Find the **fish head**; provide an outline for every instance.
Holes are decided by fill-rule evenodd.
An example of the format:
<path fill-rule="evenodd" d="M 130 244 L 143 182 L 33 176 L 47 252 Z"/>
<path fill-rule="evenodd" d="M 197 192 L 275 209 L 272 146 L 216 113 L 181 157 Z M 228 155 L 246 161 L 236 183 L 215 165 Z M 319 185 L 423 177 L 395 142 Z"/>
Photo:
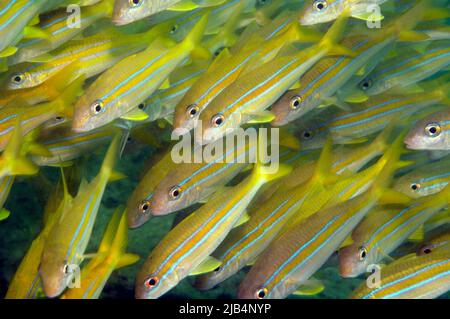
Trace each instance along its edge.
<path fill-rule="evenodd" d="M 185 97 L 178 105 L 175 110 L 174 117 L 173 125 L 174 131 L 178 136 L 185 135 L 195 127 L 200 113 L 200 106 L 196 103 L 187 101 L 188 96 Z"/>
<path fill-rule="evenodd" d="M 449 134 L 448 129 L 450 121 L 450 112 L 446 110 L 444 111 L 438 112 L 422 120 L 418 121 L 404 139 L 407 148 L 415 150 L 444 150 L 449 149 Z"/>
<path fill-rule="evenodd" d="M 345 1 L 341 0 L 310 0 L 307 1 L 303 10 L 300 17 L 300 23 L 303 25 L 312 25 L 332 21 L 338 18 L 340 14 L 344 11 L 345 5 Z"/>
<path fill-rule="evenodd" d="M 152 13 L 152 7 L 151 0 L 116 0 L 114 6 L 113 15 L 112 20 L 115 25 L 120 26 L 125 25 L 144 18 L 148 16 Z"/>
<path fill-rule="evenodd" d="M 151 203 L 152 193 L 145 195 L 142 190 L 138 186 L 132 195 L 129 199 L 127 205 L 127 214 L 128 226 L 132 229 L 137 228 L 141 226 L 147 222 L 151 217 Z"/>
<path fill-rule="evenodd" d="M 274 126 L 282 126 L 287 124 L 302 116 L 314 107 L 314 101 L 311 96 L 305 96 L 298 93 L 298 90 L 290 90 L 283 95 L 277 102 L 275 102 L 272 108 L 272 113 L 275 115 L 275 119 L 270 123 Z"/>
<path fill-rule="evenodd" d="M 9 73 L 7 77 L 6 76 L 6 81 L 5 85 L 8 90 L 15 90 L 34 87 L 38 85 L 40 83 L 37 83 L 31 73 L 26 71 L 14 71 L 16 72 Z"/>
<path fill-rule="evenodd" d="M 437 247 L 437 245 L 431 243 L 427 243 L 420 246 L 417 251 L 417 255 L 421 255 L 420 256 L 429 254 L 433 252 Z"/>
<path fill-rule="evenodd" d="M 41 277 L 42 281 L 43 290 L 46 296 L 50 298 L 54 298 L 60 295 L 64 291 L 68 284 L 72 279 L 74 275 L 73 267 L 69 265 L 67 261 L 59 258 L 49 250 L 44 250 L 42 255 L 41 262 L 39 269 L 39 273 Z"/>
<path fill-rule="evenodd" d="M 344 247 L 339 250 L 339 272 L 342 277 L 347 278 L 351 278 L 356 277 L 361 274 L 366 272 L 367 266 L 370 264 L 369 261 L 370 258 L 368 250 L 364 245 L 355 244 L 351 244 L 351 245 Z"/>
<path fill-rule="evenodd" d="M 369 75 L 359 82 L 357 86 L 357 90 L 359 90 L 365 94 L 369 96 L 371 96 L 379 94 L 388 90 L 396 85 L 395 81 L 394 81 L 390 79 L 385 79 L 381 77 L 379 77 L 375 75 Z"/>
<path fill-rule="evenodd" d="M 163 216 L 182 209 L 189 206 L 195 202 L 198 197 L 199 189 L 195 188 L 189 189 L 186 188 L 186 184 L 180 186 L 180 178 L 177 174 L 177 171 L 173 171 L 155 188 L 150 208 L 152 216 Z"/>
<path fill-rule="evenodd" d="M 237 131 L 240 127 L 240 125 L 244 122 L 242 114 L 239 112 L 227 113 L 229 112 L 216 112 L 215 110 L 206 108 L 200 115 L 199 119 L 196 123 L 194 130 L 194 135 L 196 143 L 203 145 L 209 144 L 220 139 L 225 136 L 232 133 Z"/>
<path fill-rule="evenodd" d="M 286 297 L 296 289 L 293 287 L 297 285 L 292 285 L 290 280 L 286 280 L 282 283 L 272 281 L 271 283 L 266 283 L 266 279 L 264 275 L 259 275 L 255 272 L 253 276 L 250 272 L 244 280 L 239 287 L 238 294 L 238 299 L 282 299 Z"/>
<path fill-rule="evenodd" d="M 424 188 L 422 187 L 422 183 L 421 179 L 409 174 L 402 176 L 395 181 L 393 188 L 398 191 L 412 198 L 417 198 L 428 195 L 428 192 L 425 192 Z"/>
<path fill-rule="evenodd" d="M 155 299 L 161 296 L 174 287 L 179 283 L 179 278 L 176 269 L 172 271 L 162 272 L 157 269 L 158 265 L 153 262 L 153 256 L 151 255 L 147 260 L 144 265 L 139 272 L 136 278 L 135 285 L 135 299 Z"/>
<path fill-rule="evenodd" d="M 113 113 L 115 108 L 109 106 L 107 102 L 103 100 L 98 98 L 94 98 L 87 94 L 85 94 L 79 98 L 75 106 L 74 111 L 74 115 L 72 121 L 72 129 L 76 132 L 84 132 L 91 131 L 95 129 L 106 125 L 113 121 L 115 118 Z"/>

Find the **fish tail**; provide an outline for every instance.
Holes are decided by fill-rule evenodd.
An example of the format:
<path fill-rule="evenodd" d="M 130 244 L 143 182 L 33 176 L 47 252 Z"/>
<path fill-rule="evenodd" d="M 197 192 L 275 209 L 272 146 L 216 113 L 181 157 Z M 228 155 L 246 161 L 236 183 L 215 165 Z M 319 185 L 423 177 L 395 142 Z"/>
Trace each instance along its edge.
<path fill-rule="evenodd" d="M 85 80 L 85 76 L 81 76 L 76 79 L 69 85 L 68 85 L 63 92 L 53 103 L 55 103 L 58 111 L 59 112 L 70 117 L 73 115 L 73 105 L 76 101 L 78 97 L 82 94 L 83 90 L 83 85 Z"/>
<path fill-rule="evenodd" d="M 396 125 L 396 121 L 391 121 L 375 139 L 373 140 L 372 144 L 375 148 L 381 152 L 382 152 L 390 145 L 389 141 L 391 137 L 393 131 Z"/>
<path fill-rule="evenodd" d="M 71 80 L 73 80 L 74 76 L 77 72 L 79 69 L 79 65 L 75 62 L 70 64 L 62 69 L 47 81 L 43 83 L 46 85 L 49 90 L 53 90 L 56 92 L 60 92 L 64 90 L 69 85 Z"/>
<path fill-rule="evenodd" d="M 226 47 L 231 47 L 237 40 L 237 36 L 235 33 L 235 31 L 237 27 L 240 20 L 238 19 L 240 18 L 244 8 L 243 2 L 240 2 L 236 7 L 233 13 L 229 19 L 224 26 L 221 32 L 221 36 L 223 37 L 224 41 Z"/>
<path fill-rule="evenodd" d="M 447 186 L 438 193 L 436 194 L 432 200 L 432 205 L 439 205 L 446 204 L 450 204 L 450 184 L 447 185 Z"/>
<path fill-rule="evenodd" d="M 284 164 L 278 164 L 278 167 L 276 169 L 272 166 L 274 163 L 268 166 L 264 165 L 259 161 L 255 165 L 253 172 L 253 178 L 255 181 L 255 183 L 264 184 L 268 182 L 282 177 L 288 174 L 292 171 L 292 167 Z"/>
<path fill-rule="evenodd" d="M 413 31 L 411 30 L 418 25 L 417 24 L 423 20 L 424 13 L 430 5 L 430 0 L 423 0 L 418 3 L 411 9 L 405 13 L 398 19 L 389 27 L 385 30 L 383 35 L 388 36 L 392 34 L 397 34 L 399 40 L 406 41 L 422 41 L 428 39 L 427 35 Z"/>
<path fill-rule="evenodd" d="M 113 169 L 117 160 L 120 149 L 121 133 L 117 133 L 114 137 L 109 147 L 102 165 L 101 170 L 101 176 L 107 180 L 118 180 L 124 177 L 121 173 L 114 172 Z"/>
<path fill-rule="evenodd" d="M 108 234 L 104 236 L 110 236 L 112 240 L 110 243 L 109 254 L 115 256 L 117 259 L 116 269 L 130 265 L 135 263 L 139 260 L 139 256 L 135 254 L 126 253 L 126 249 L 128 244 L 128 229 L 126 213 L 125 212 L 120 215 L 118 210 L 113 217 L 114 221 L 113 225 L 111 229 L 107 229 Z"/>
<path fill-rule="evenodd" d="M 312 179 L 324 185 L 337 182 L 338 176 L 332 173 L 332 168 L 333 158 L 332 150 L 333 142 L 331 137 L 329 136 L 323 148 L 315 169 Z"/>
<path fill-rule="evenodd" d="M 35 164 L 24 155 L 22 151 L 23 143 L 23 134 L 20 126 L 21 122 L 20 115 L 10 140 L 7 146 L 2 155 L 5 162 L 4 166 L 10 166 L 10 175 L 33 175 L 37 173 L 39 169 Z"/>
<path fill-rule="evenodd" d="M 180 49 L 190 51 L 192 56 L 207 59 L 209 59 L 211 54 L 207 49 L 203 48 L 200 44 L 204 35 L 206 28 L 208 22 L 209 14 L 206 14 L 200 19 L 187 36 L 183 41 Z"/>
<path fill-rule="evenodd" d="M 319 49 L 326 50 L 329 55 L 344 55 L 353 56 L 356 54 L 349 49 L 345 47 L 338 44 L 341 40 L 344 34 L 344 33 L 349 15 L 347 11 L 344 11 L 338 18 L 323 37 L 319 44 Z"/>
<path fill-rule="evenodd" d="M 407 204 L 411 202 L 410 198 L 402 193 L 388 189 L 389 186 L 394 176 L 395 171 L 398 169 L 400 161 L 400 156 L 404 150 L 403 146 L 403 142 L 406 131 L 397 137 L 397 138 L 376 165 L 382 165 L 382 169 L 373 184 L 370 191 L 370 195 L 381 203 L 384 204 Z"/>

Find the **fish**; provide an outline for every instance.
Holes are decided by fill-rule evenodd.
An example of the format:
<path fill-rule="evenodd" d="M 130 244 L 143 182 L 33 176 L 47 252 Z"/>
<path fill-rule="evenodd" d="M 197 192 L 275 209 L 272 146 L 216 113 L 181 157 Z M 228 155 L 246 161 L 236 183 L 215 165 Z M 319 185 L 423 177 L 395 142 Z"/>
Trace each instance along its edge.
<path fill-rule="evenodd" d="M 39 271 L 43 286 L 43 290 L 46 296 L 52 298 L 59 296 L 73 279 L 76 273 L 76 267 L 78 267 L 85 257 L 84 255 L 94 224 L 98 212 L 105 188 L 109 180 L 123 178 L 120 174 L 114 172 L 113 167 L 117 158 L 120 145 L 120 135 L 116 135 L 113 140 L 106 155 L 99 173 L 90 183 L 85 181 L 81 183 L 77 196 L 73 199 L 72 203 L 63 213 L 49 234 L 44 246 Z"/>
<path fill-rule="evenodd" d="M 16 90 L 26 88 L 34 87 L 45 82 L 53 76 L 60 70 L 75 62 L 78 66 L 77 71 L 74 76 L 78 76 L 84 74 L 87 79 L 101 73 L 126 57 L 145 49 L 152 40 L 159 35 L 161 31 L 165 29 L 168 25 L 162 24 L 149 30 L 142 34 L 133 34 L 125 36 L 117 31 L 113 31 L 106 34 L 95 35 L 79 40 L 72 40 L 55 50 L 49 53 L 48 59 L 44 63 L 32 64 L 28 63 L 20 64 L 10 70 L 6 79 L 5 85 L 8 90 Z"/>
<path fill-rule="evenodd" d="M 430 254 L 422 256 L 417 256 L 413 255 L 383 267 L 381 271 L 381 281 L 379 286 L 370 288 L 364 283 L 355 290 L 349 297 L 353 299 L 430 299 L 435 298 L 447 292 L 450 288 L 450 250 L 445 250 L 436 254 Z"/>
<path fill-rule="evenodd" d="M 439 192 L 447 186 L 450 182 L 450 160 L 445 158 L 440 161 L 428 163 L 415 169 L 412 171 L 399 177 L 394 183 L 393 188 L 411 197 L 416 198 L 433 194 Z"/>
<path fill-rule="evenodd" d="M 428 112 L 435 105 L 446 101 L 446 84 L 429 92 L 405 94 L 385 94 L 373 96 L 364 102 L 351 104 L 351 112 L 342 111 L 338 108 L 328 108 L 309 121 L 304 124 L 298 124 L 296 128 L 300 133 L 301 139 L 300 143 L 304 149 L 308 149 L 321 147 L 330 132 L 336 144 L 352 144 L 365 142 L 370 135 L 376 133 L 385 128 L 387 124 L 396 121 L 400 123 L 408 119 L 413 123 L 421 118 L 422 112 Z"/>
<path fill-rule="evenodd" d="M 424 50 L 422 53 L 408 47 L 399 49 L 397 55 L 380 63 L 371 73 L 358 84 L 358 88 L 362 93 L 370 96 L 380 94 L 394 88 L 406 87 L 432 76 L 450 65 L 450 52 L 448 44 L 443 41 L 432 41 Z"/>
<path fill-rule="evenodd" d="M 79 288 L 69 288 L 61 297 L 61 299 L 98 299 L 108 280 L 114 270 L 134 264 L 139 260 L 140 256 L 130 253 L 126 253 L 126 249 L 128 244 L 128 239 L 126 217 L 125 213 L 119 214 L 120 210 L 116 210 L 106 229 L 101 243 L 96 255 L 81 271 L 81 276 L 83 279 Z"/>
<path fill-rule="evenodd" d="M 450 247 L 450 234 L 448 231 L 434 237 L 431 239 L 427 240 L 421 244 L 417 251 L 417 255 L 425 255 L 429 254 L 434 253 L 443 249 L 449 249 Z"/>
<path fill-rule="evenodd" d="M 234 132 L 242 125 L 246 123 L 253 123 L 270 122 L 273 118 L 273 114 L 264 111 L 274 102 L 290 87 L 313 65 L 324 56 L 328 55 L 353 54 L 350 50 L 336 44 L 345 26 L 345 17 L 335 23 L 319 43 L 299 52 L 296 48 L 292 54 L 284 54 L 262 65 L 243 75 L 220 93 L 199 116 L 199 121 L 194 132 L 196 142 L 200 144 L 207 144 L 227 134 Z"/>
<path fill-rule="evenodd" d="M 401 145 L 398 138 L 394 145 L 396 146 L 391 149 L 389 159 L 369 191 L 342 203 L 324 209 L 293 225 L 273 242 L 269 246 L 258 258 L 240 285 L 238 292 L 238 299 L 276 299 L 283 298 L 296 291 L 303 284 L 309 285 L 308 280 L 326 261 L 345 239 L 349 233 L 376 204 L 382 200 L 384 189 L 389 185 L 398 159 Z M 411 200 L 404 195 L 399 196 L 391 194 L 382 201 L 403 202 Z"/>
<path fill-rule="evenodd" d="M 329 22 L 338 18 L 345 10 L 349 10 L 348 14 L 352 17 L 363 20 L 376 22 L 381 20 L 384 18 L 381 13 L 379 6 L 387 0 L 308 0 L 305 5 L 304 10 L 301 12 L 299 22 L 304 25 L 311 25 Z"/>
<path fill-rule="evenodd" d="M 230 234 L 222 243 L 213 255 L 223 263 L 212 272 L 199 276 L 196 281 L 196 287 L 202 290 L 211 289 L 219 283 L 225 280 L 253 261 L 271 242 L 280 232 L 286 224 L 293 220 L 295 215 L 302 213 L 302 209 L 305 203 L 309 201 L 316 193 L 320 193 L 324 187 L 324 180 L 330 177 L 329 167 L 332 155 L 331 150 L 330 142 L 323 150 L 316 168 L 313 175 L 303 183 L 299 183 L 297 187 L 274 194 L 263 203 L 253 205 L 248 208 L 250 220 L 234 230 Z M 292 173 L 282 179 L 291 178 Z"/>
<path fill-rule="evenodd" d="M 405 208 L 396 208 L 385 210 L 376 210 L 370 213 L 365 221 L 356 227 L 352 234 L 353 243 L 339 250 L 339 272 L 341 276 L 346 278 L 355 277 L 365 272 L 369 265 L 376 264 L 382 260 L 407 239 L 411 236 L 417 240 L 423 239 L 423 229 L 422 225 L 435 214 L 449 205 L 450 199 L 449 195 L 450 187 L 439 193 L 422 198 L 416 200 Z"/>
<path fill-rule="evenodd" d="M 71 116 L 73 111 L 72 104 L 81 92 L 85 77 L 81 76 L 68 86 L 56 100 L 49 102 L 26 108 L 12 105 L 1 108 L 0 125 L 0 151 L 4 149 L 11 137 L 18 118 L 20 118 L 20 126 L 23 134 L 26 134 L 58 115 L 62 115 Z"/>
<path fill-rule="evenodd" d="M 331 173 L 339 175 L 345 175 L 349 173 L 355 173 L 359 171 L 374 159 L 383 154 L 391 143 L 392 125 L 385 128 L 379 135 L 368 144 L 366 142 L 364 145 L 351 147 L 345 146 L 339 146 L 333 150 L 333 161 L 331 165 Z M 310 178 L 317 163 L 313 160 L 307 160 L 306 162 L 302 163 L 290 174 L 290 178 L 285 178 L 277 183 L 280 183 L 279 192 L 281 192 L 297 186 L 305 182 L 309 178 Z"/>
<path fill-rule="evenodd" d="M 448 107 L 445 109 L 435 113 L 417 122 L 405 138 L 405 143 L 408 149 L 417 150 L 450 150 L 450 108 Z"/>
<path fill-rule="evenodd" d="M 172 156 L 171 151 L 167 152 L 157 161 L 151 167 L 143 176 L 138 184 L 133 191 L 127 202 L 127 214 L 128 226 L 131 228 L 138 228 L 147 222 L 152 216 L 151 212 L 152 200 L 155 188 L 160 184 L 171 171 L 177 168 L 177 164 L 172 161 Z"/>
<path fill-rule="evenodd" d="M 4 205 L 8 197 L 15 179 L 15 176 L 6 176 L 2 178 L 0 178 L 0 221 L 5 219 L 9 217 L 10 215 L 10 211 L 5 208 Z"/>
<path fill-rule="evenodd" d="M 248 66 L 254 60 L 254 64 L 270 61 L 273 57 L 280 49 L 282 44 L 288 44 L 301 39 L 304 34 L 298 29 L 297 25 L 291 23 L 288 29 L 282 30 L 277 33 L 271 28 L 272 33 L 265 35 L 264 29 L 261 36 L 255 39 L 251 38 L 250 44 L 246 41 L 240 39 L 236 45 L 239 46 L 241 41 L 245 43 L 245 47 L 234 54 L 231 51 L 236 49 L 227 50 L 223 50 L 211 65 L 206 72 L 192 87 L 183 97 L 177 105 L 175 109 L 174 122 L 174 132 L 181 131 L 177 134 L 182 134 L 189 131 L 194 128 L 201 112 L 222 92 L 235 81 L 244 72 L 249 72 L 252 68 Z"/>
<path fill-rule="evenodd" d="M 271 123 L 274 127 L 285 125 L 309 112 L 313 109 L 319 106 L 323 107 L 331 104 L 335 104 L 342 108 L 349 108 L 342 102 L 334 96 L 343 85 L 370 59 L 392 42 L 390 39 L 377 43 L 370 42 L 366 37 L 357 36 L 344 39 L 343 43 L 355 50 L 358 49 L 358 54 L 356 58 L 342 57 L 333 57 L 322 59 L 307 72 L 302 76 L 298 84 L 299 88 L 287 91 L 272 107 L 272 111 L 275 115 L 275 119 Z"/>
<path fill-rule="evenodd" d="M 166 215 L 190 206 L 198 202 L 205 201 L 218 187 L 226 184 L 251 163 L 254 163 L 255 159 L 257 146 L 253 143 L 249 142 L 239 143 L 233 143 L 233 147 L 223 147 L 224 141 L 220 140 L 211 146 L 219 151 L 215 155 L 208 160 L 204 160 L 200 162 L 194 162 L 181 163 L 174 167 L 155 188 L 151 200 L 150 211 L 153 216 L 159 216 Z M 199 146 L 195 146 L 193 150 L 194 155 L 200 152 L 205 152 L 206 148 Z"/>
<path fill-rule="evenodd" d="M 280 166 L 277 172 L 271 172 L 258 163 L 250 176 L 236 186 L 229 189 L 225 189 L 215 194 L 211 200 L 178 224 L 175 228 L 171 230 L 152 252 L 147 259 L 137 275 L 135 289 L 135 296 L 139 299 L 152 299 L 157 298 L 172 288 L 182 279 L 190 274 L 197 273 L 202 269 L 210 268 L 213 263 L 213 269 L 217 267 L 217 262 L 212 262 L 208 257 L 228 233 L 244 213 L 249 202 L 263 184 L 273 179 L 289 173 L 288 167 Z"/>
<path fill-rule="evenodd" d="M 198 51 L 197 45 L 201 40 L 209 16 L 204 16 L 192 30 L 190 34 L 180 44 L 167 48 L 158 40 L 154 42 L 144 51 L 121 61 L 101 75 L 86 91 L 76 104 L 72 127 L 75 131 L 84 132 L 103 126 L 121 117 L 134 110 L 140 115 L 139 109 L 136 110 L 137 106 L 144 101 L 162 85 L 172 71 L 178 66 L 192 53 Z"/>
<path fill-rule="evenodd" d="M 408 30 L 412 29 L 420 21 L 421 15 L 417 13 L 424 8 L 420 4 L 418 5 L 387 26 L 385 30 L 374 35 L 361 34 L 351 35 L 343 39 L 341 44 L 355 51 L 355 57 L 350 57 L 346 56 L 340 57 L 330 57 L 321 60 L 302 76 L 298 84 L 299 88 L 289 91 L 280 98 L 272 107 L 272 111 L 275 115 L 275 119 L 271 123 L 275 126 L 285 125 L 311 111 L 311 110 L 320 106 L 326 106 L 334 104 L 345 110 L 349 108 L 345 102 L 335 96 L 339 89 L 343 86 L 358 72 L 368 63 L 373 63 L 373 60 L 378 60 L 377 56 L 384 56 L 381 53 L 390 49 L 395 41 L 402 38 L 406 32 L 410 38 L 413 32 Z"/>
<path fill-rule="evenodd" d="M 39 272 L 39 265 L 41 261 L 41 257 L 47 238 L 53 227 L 60 217 L 66 208 L 70 206 L 73 199 L 69 192 L 65 178 L 62 172 L 62 182 L 57 185 L 54 191 L 51 195 L 44 210 L 44 224 L 40 232 L 31 244 L 17 269 L 9 285 L 5 298 L 8 299 L 34 299 L 42 296 L 42 284 Z"/>
<path fill-rule="evenodd" d="M 156 92 L 141 105 L 137 106 L 149 115 L 148 121 L 153 121 L 164 118 L 173 122 L 173 115 L 176 106 L 191 87 L 204 73 L 207 69 L 207 65 L 204 63 L 197 63 L 180 68 L 177 73 L 179 76 L 174 76 L 169 78 L 170 86 L 167 88 L 159 90 Z"/>
<path fill-rule="evenodd" d="M 65 10 L 63 12 L 53 15 L 47 19 L 41 20 L 38 26 L 41 30 L 47 33 L 49 37 L 44 39 L 40 38 L 34 39 L 24 39 L 16 45 L 18 51 L 13 55 L 8 58 L 8 66 L 12 66 L 20 63 L 38 61 L 45 57 L 37 58 L 57 48 L 61 45 L 74 38 L 95 22 L 112 14 L 112 4 L 113 0 L 104 0 L 90 7 L 81 7 L 79 26 L 75 27 L 70 27 L 69 22 L 72 13 Z"/>
<path fill-rule="evenodd" d="M 100 146 L 107 144 L 120 129 L 111 126 L 88 132 L 82 133 L 77 133 L 72 131 L 70 124 L 61 126 L 47 131 L 42 131 L 36 142 L 46 148 L 51 153 L 47 155 L 34 155 L 31 157 L 33 162 L 39 166 L 56 166 L 63 165 L 77 159 L 87 153 L 94 150 Z"/>
<path fill-rule="evenodd" d="M 226 0 L 201 0 L 203 1 L 195 0 L 165 0 L 161 1 L 149 0 L 116 0 L 114 8 L 113 19 L 114 24 L 119 26 L 128 24 L 141 19 L 148 17 L 165 10 L 184 11 L 189 11 L 206 6 L 206 7 L 223 4 Z"/>
<path fill-rule="evenodd" d="M 70 64 L 70 65 L 60 70 L 51 78 L 38 86 L 30 88 L 17 90 L 5 90 L 1 92 L 0 99 L 0 109 L 9 105 L 20 105 L 24 104 L 23 107 L 30 106 L 45 102 L 50 102 L 58 98 L 61 93 L 71 82 L 76 71 L 77 65 L 75 64 Z"/>
<path fill-rule="evenodd" d="M 19 116 L 16 121 L 16 125 L 13 132 L 8 144 L 4 150 L 0 155 L 0 180 L 8 176 L 19 175 L 36 175 L 39 169 L 31 160 L 26 157 L 26 153 L 23 146 L 24 142 L 21 128 L 20 126 L 21 122 L 21 118 Z"/>
<path fill-rule="evenodd" d="M 0 57 L 6 57 L 15 53 L 18 49 L 13 45 L 20 40 L 26 32 L 30 36 L 37 35 L 46 37 L 45 35 L 39 34 L 38 29 L 28 25 L 33 22 L 34 17 L 43 9 L 47 1 L 43 0 L 30 1 L 24 0 L 13 0 L 9 1 L 3 1 L 0 6 Z"/>

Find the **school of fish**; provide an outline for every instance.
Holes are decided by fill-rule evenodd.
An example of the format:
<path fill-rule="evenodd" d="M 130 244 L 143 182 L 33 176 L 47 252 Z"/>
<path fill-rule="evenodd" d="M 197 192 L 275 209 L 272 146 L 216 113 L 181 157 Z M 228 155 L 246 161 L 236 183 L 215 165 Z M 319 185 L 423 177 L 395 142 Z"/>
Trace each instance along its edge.
<path fill-rule="evenodd" d="M 113 272 L 122 267 L 135 267 L 135 299 L 159 299 L 188 276 L 196 276 L 192 283 L 198 291 L 211 290 L 239 272 L 245 275 L 233 293 L 240 299 L 280 299 L 295 296 L 311 297 L 327 291 L 329 282 L 320 273 L 330 267 L 343 278 L 364 278 L 347 298 L 407 299 L 449 297 L 450 283 L 450 4 L 442 0 L 11 0 L 0 0 L 0 224 L 7 225 L 10 216 L 27 212 L 8 210 L 8 199 L 16 179 L 27 181 L 48 168 L 60 175 L 42 209 L 41 229 L 10 279 L 5 299 L 51 298 L 78 299 L 100 298 Z M 128 159 L 128 154 L 147 148 L 155 149 L 144 168 L 133 192 L 115 200 L 121 203 L 111 217 L 97 249 L 91 250 L 93 233 L 110 183 L 129 178 L 116 168 Z M 173 226 L 154 247 L 141 241 L 148 255 L 135 254 L 128 243 L 137 227 L 153 231 L 150 219 L 175 215 Z M 82 167 L 91 154 L 99 154 L 103 161 L 94 178 L 88 178 Z M 228 143 L 251 129 L 259 133 L 241 143 Z M 262 158 L 276 148 L 278 157 Z M 207 159 L 195 160 L 195 154 L 210 155 Z M 175 160 L 183 152 L 184 161 Z"/>

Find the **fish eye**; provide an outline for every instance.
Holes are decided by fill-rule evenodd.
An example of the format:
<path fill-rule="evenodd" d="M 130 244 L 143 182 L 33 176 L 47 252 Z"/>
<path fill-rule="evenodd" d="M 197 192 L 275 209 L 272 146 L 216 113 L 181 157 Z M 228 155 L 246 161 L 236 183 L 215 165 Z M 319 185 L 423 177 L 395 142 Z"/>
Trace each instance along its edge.
<path fill-rule="evenodd" d="M 297 95 L 295 96 L 291 99 L 290 104 L 291 109 L 295 110 L 299 108 L 303 100 L 301 96 Z"/>
<path fill-rule="evenodd" d="M 171 29 L 170 32 L 172 34 L 174 34 L 178 29 L 178 25 L 176 24 L 174 24 Z"/>
<path fill-rule="evenodd" d="M 267 296 L 268 292 L 268 289 L 266 288 L 260 288 L 262 289 L 258 289 L 255 293 L 255 297 L 258 299 L 263 299 Z"/>
<path fill-rule="evenodd" d="M 156 287 L 159 283 L 159 278 L 155 276 L 153 277 L 151 277 L 145 281 L 145 283 L 146 287 L 151 289 L 152 288 Z"/>
<path fill-rule="evenodd" d="M 222 126 L 225 120 L 225 118 L 223 114 L 217 114 L 212 117 L 211 122 L 215 127 L 219 127 Z"/>
<path fill-rule="evenodd" d="M 63 268 L 63 273 L 65 274 L 69 274 L 69 265 L 67 264 L 65 264 Z"/>
<path fill-rule="evenodd" d="M 425 254 L 428 254 L 432 252 L 432 249 L 427 246 L 424 246 L 419 249 Z"/>
<path fill-rule="evenodd" d="M 372 87 L 372 83 L 373 83 L 371 79 L 367 79 L 363 80 L 360 84 L 360 88 L 365 91 L 366 90 L 367 90 Z"/>
<path fill-rule="evenodd" d="M 188 106 L 187 110 L 187 114 L 192 118 L 197 115 L 198 111 L 199 111 L 199 107 L 195 104 L 191 104 L 193 105 Z"/>
<path fill-rule="evenodd" d="M 148 213 L 150 208 L 150 203 L 151 205 L 150 201 L 146 200 L 144 200 L 144 202 L 143 200 L 139 206 L 139 211 L 144 214 L 147 214 Z"/>
<path fill-rule="evenodd" d="M 24 79 L 24 75 L 22 74 L 16 74 L 12 76 L 11 81 L 11 82 L 15 84 L 19 84 L 23 83 Z"/>
<path fill-rule="evenodd" d="M 421 186 L 419 185 L 421 184 L 413 183 L 410 185 L 410 188 L 414 191 L 415 191 L 419 190 Z"/>
<path fill-rule="evenodd" d="M 359 248 L 359 259 L 360 261 L 364 261 L 366 259 L 367 255 L 367 250 L 366 248 L 362 246 L 362 247 Z"/>
<path fill-rule="evenodd" d="M 140 6 L 143 2 L 143 0 L 129 0 L 129 3 L 131 7 L 136 7 Z"/>
<path fill-rule="evenodd" d="M 175 186 L 170 190 L 169 194 L 171 199 L 174 200 L 178 199 L 181 195 L 181 188 L 179 186 Z"/>
<path fill-rule="evenodd" d="M 316 9 L 316 11 L 321 11 L 327 8 L 328 5 L 326 1 L 320 0 L 316 0 L 313 4 L 314 9 Z"/>
<path fill-rule="evenodd" d="M 224 49 L 224 47 L 222 47 L 220 48 L 214 52 L 214 56 L 216 57 L 220 55 L 220 54 Z"/>
<path fill-rule="evenodd" d="M 143 103 L 142 103 L 138 105 L 138 107 L 141 111 L 142 110 L 145 108 L 145 104 Z"/>
<path fill-rule="evenodd" d="M 304 140 L 308 140 L 312 138 L 313 136 L 313 132 L 308 130 L 305 130 L 302 134 L 302 136 Z"/>
<path fill-rule="evenodd" d="M 101 113 L 103 110 L 104 105 L 102 101 L 100 100 L 96 100 L 91 106 L 91 111 L 93 115 L 97 115 Z"/>
<path fill-rule="evenodd" d="M 221 271 L 221 266 L 218 266 L 215 270 L 214 268 L 214 272 L 218 272 Z"/>
<path fill-rule="evenodd" d="M 426 126 L 425 131 L 427 135 L 434 138 L 435 137 L 439 136 L 441 133 L 441 127 L 439 124 L 435 123 L 431 123 Z"/>

